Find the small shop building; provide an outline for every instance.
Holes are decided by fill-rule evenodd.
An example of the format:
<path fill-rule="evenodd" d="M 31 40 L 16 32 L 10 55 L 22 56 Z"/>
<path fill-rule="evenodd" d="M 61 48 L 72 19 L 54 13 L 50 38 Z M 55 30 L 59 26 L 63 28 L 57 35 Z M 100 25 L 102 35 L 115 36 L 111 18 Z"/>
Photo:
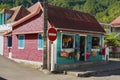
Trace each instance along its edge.
<path fill-rule="evenodd" d="M 102 47 L 104 43 L 104 36 L 105 32 L 96 19 L 90 14 L 82 12 L 64 8 L 59 7 L 51 5 L 48 5 L 48 29 L 51 28 L 55 28 L 57 31 L 57 39 L 51 44 L 48 38 L 48 54 L 49 52 L 51 56 L 50 58 L 51 70 L 58 70 L 62 69 L 63 70 L 69 67 L 69 68 L 73 68 L 69 65 L 81 64 L 81 62 L 90 61 L 102 61 Z M 41 65 L 43 65 L 44 57 L 43 59 L 44 51 L 43 45 L 44 41 L 43 39 L 44 23 L 44 19 L 43 8 L 40 2 L 39 2 L 27 9 L 31 12 L 30 14 L 15 22 L 12 26 L 13 29 L 12 32 L 5 34 L 4 40 L 5 38 L 5 43 L 4 56 L 11 57 L 11 58 L 16 60 L 37 63 Z M 12 36 L 12 41 L 10 42 L 8 37 Z M 12 43 L 11 48 L 8 47 L 9 42 L 10 43 Z"/>

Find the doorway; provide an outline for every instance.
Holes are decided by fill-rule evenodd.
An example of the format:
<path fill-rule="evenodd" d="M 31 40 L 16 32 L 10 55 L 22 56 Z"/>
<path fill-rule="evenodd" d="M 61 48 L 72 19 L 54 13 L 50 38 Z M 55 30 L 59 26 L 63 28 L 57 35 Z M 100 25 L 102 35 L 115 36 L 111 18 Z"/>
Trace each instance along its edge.
<path fill-rule="evenodd" d="M 85 60 L 85 36 L 80 36 L 80 60 L 83 61 Z"/>

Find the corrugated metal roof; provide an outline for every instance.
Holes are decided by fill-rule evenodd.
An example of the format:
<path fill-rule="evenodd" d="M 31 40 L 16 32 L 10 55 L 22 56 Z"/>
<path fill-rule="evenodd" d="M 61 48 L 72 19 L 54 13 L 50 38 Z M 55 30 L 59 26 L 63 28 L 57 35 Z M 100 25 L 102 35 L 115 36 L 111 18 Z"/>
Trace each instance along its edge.
<path fill-rule="evenodd" d="M 23 17 L 24 17 L 30 13 L 30 12 L 26 10 L 28 9 L 26 9 L 22 6 L 19 6 L 9 9 L 14 11 L 14 12 L 11 18 L 6 21 L 9 22 L 13 22 L 18 20 Z"/>
<path fill-rule="evenodd" d="M 93 16 L 87 13 L 82 12 L 69 9 L 59 7 L 51 5 L 49 5 L 48 8 L 48 18 L 50 22 L 51 23 L 57 28 L 73 29 L 82 30 L 93 31 L 100 32 L 104 32 L 104 30 L 101 26 Z"/>
<path fill-rule="evenodd" d="M 113 25 L 113 27 L 120 27 L 120 16 L 118 17 L 109 24 Z"/>
<path fill-rule="evenodd" d="M 48 5 L 48 19 L 51 24 L 55 26 L 53 27 L 67 29 L 82 30 L 90 31 L 99 32 L 105 32 L 103 28 L 101 26 L 93 16 L 87 13 L 85 13 L 78 11 L 68 9 L 55 6 L 51 5 Z M 18 25 L 24 21 L 28 19 L 30 19 L 30 17 L 29 15 L 34 15 L 32 16 L 31 17 L 32 17 L 36 15 L 38 14 L 38 12 L 39 10 L 36 8 L 41 8 L 42 11 L 43 7 L 42 8 L 40 2 L 39 2 L 35 4 L 29 8 L 28 9 L 31 13 L 28 15 L 28 18 L 27 16 L 17 21 L 13 26 L 17 26 Z M 38 10 L 37 12 L 36 10 L 37 10 Z"/>

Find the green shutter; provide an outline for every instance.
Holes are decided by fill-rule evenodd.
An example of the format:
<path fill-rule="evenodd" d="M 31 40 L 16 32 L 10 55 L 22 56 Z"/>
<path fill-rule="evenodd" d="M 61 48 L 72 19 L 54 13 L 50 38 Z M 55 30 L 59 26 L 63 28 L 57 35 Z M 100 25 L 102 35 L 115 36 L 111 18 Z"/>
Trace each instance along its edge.
<path fill-rule="evenodd" d="M 2 14 L 2 24 L 4 24 L 4 19 L 5 21 L 4 17 L 5 19 L 4 14 Z"/>
<path fill-rule="evenodd" d="M 0 14 L 0 25 L 2 25 L 2 14 Z"/>
<path fill-rule="evenodd" d="M 93 36 L 89 35 L 87 37 L 87 52 L 91 52 L 92 46 L 92 37 Z"/>
<path fill-rule="evenodd" d="M 60 56 L 61 48 L 61 42 L 62 44 L 61 39 L 61 34 L 62 33 L 58 32 L 57 43 L 57 56 Z"/>
<path fill-rule="evenodd" d="M 18 47 L 19 49 L 23 49 L 24 47 L 24 35 L 19 35 L 18 38 Z"/>
<path fill-rule="evenodd" d="M 77 34 L 75 36 L 75 55 L 77 55 L 77 52 L 80 51 L 80 36 L 81 35 Z M 79 62 L 79 59 L 78 61 L 76 57 L 75 59 L 75 62 Z"/>
<path fill-rule="evenodd" d="M 0 14 L 0 25 L 4 24 L 5 22 L 5 15 L 4 14 Z"/>
<path fill-rule="evenodd" d="M 41 48 L 43 48 L 43 37 L 40 35 L 38 35 L 38 46 L 39 50 Z"/>

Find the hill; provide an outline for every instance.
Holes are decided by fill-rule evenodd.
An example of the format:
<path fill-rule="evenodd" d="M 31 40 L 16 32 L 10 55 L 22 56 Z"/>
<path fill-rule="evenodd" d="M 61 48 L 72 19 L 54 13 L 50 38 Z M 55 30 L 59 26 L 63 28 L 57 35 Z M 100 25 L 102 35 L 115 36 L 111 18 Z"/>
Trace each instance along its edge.
<path fill-rule="evenodd" d="M 80 11 L 87 12 L 95 16 L 98 20 L 98 21 L 106 23 L 109 23 L 117 17 L 120 16 L 120 0 L 48 0 L 49 3 L 54 5 L 63 7 L 76 10 Z M 4 8 L 9 8 L 20 5 L 25 5 L 23 6 L 28 7 L 37 2 L 38 0 L 4 0 L 0 0 L 0 10 L 2 10 Z M 43 1 L 41 0 L 39 0 L 39 1 Z"/>

